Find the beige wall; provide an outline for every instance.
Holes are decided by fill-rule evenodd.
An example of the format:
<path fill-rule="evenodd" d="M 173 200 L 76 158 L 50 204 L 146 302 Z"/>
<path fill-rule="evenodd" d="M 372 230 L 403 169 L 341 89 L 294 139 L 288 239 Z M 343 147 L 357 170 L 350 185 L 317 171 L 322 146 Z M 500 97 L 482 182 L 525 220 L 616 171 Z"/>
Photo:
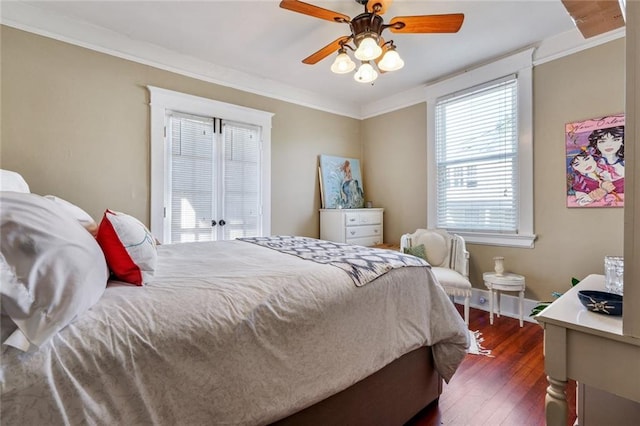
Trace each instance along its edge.
<path fill-rule="evenodd" d="M 581 278 L 589 274 L 603 272 L 603 257 L 608 254 L 621 255 L 623 250 L 623 208 L 588 208 L 568 209 L 565 202 L 564 129 L 565 123 L 624 111 L 624 40 L 621 39 L 534 67 L 534 227 L 538 238 L 533 249 L 509 248 L 468 244 L 471 257 L 470 277 L 474 287 L 483 288 L 482 272 L 493 270 L 493 257 L 497 255 L 505 256 L 506 269 L 525 275 L 527 282 L 527 297 L 537 300 L 549 300 L 553 291 L 565 291 L 570 285 L 571 277 Z M 367 192 L 385 208 L 385 238 L 387 242 L 398 241 L 402 233 L 426 226 L 426 146 L 426 108 L 424 104 L 365 120 L 363 130 Z"/>
<path fill-rule="evenodd" d="M 149 223 L 149 124 L 147 84 L 275 113 L 272 132 L 272 233 L 319 236 L 317 155 L 328 154 L 362 158 L 366 198 L 385 210 L 385 242 L 397 242 L 401 234 L 426 225 L 426 104 L 421 104 L 363 121 L 351 119 L 197 80 L 2 26 L 2 125 L 0 147 L 0 167 L 22 172 L 35 193 L 58 195 L 83 207 L 97 220 L 106 207 L 128 212 Z M 623 209 L 566 209 L 564 195 L 565 184 L 563 130 L 566 122 L 624 111 L 624 40 L 619 40 L 535 67 L 534 72 L 534 162 L 535 230 L 539 237 L 534 250 L 470 245 L 472 283 L 482 289 L 481 272 L 492 269 L 492 256 L 505 255 L 507 269 L 527 275 L 527 298 L 548 300 L 551 292 L 568 288 L 570 277 L 602 272 L 602 259 L 605 254 L 622 254 Z"/>
<path fill-rule="evenodd" d="M 317 172 L 317 155 L 327 154 L 361 157 L 360 121 L 260 96 L 182 76 L 3 26 L 2 31 L 2 124 L 0 148 L 0 167 L 21 172 L 35 193 L 57 195 L 82 207 L 97 219 L 109 208 L 127 212 L 149 223 L 149 96 L 146 86 L 151 85 L 275 113 L 272 132 L 272 233 L 318 236 L 320 199 Z"/>
<path fill-rule="evenodd" d="M 363 169 L 366 199 L 372 201 L 376 207 L 384 207 L 384 242 L 399 244 L 400 236 L 412 229 L 422 228 L 426 227 L 427 192 L 427 170 L 425 166 L 427 157 L 426 132 L 426 104 L 422 103 L 402 110 L 393 112 L 364 121 L 362 134 L 364 147 L 363 154 Z"/>

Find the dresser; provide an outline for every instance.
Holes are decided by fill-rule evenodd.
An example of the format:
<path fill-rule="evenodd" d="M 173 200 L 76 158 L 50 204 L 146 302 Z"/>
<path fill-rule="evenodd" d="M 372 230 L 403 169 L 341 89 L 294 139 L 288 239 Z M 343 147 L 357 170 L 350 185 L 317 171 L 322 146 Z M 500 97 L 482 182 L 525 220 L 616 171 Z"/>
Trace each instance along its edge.
<path fill-rule="evenodd" d="M 535 317 L 544 329 L 545 370 L 548 376 L 549 385 L 546 397 L 546 423 L 550 426 L 565 426 L 567 422 L 568 407 L 565 390 L 568 379 L 573 379 L 580 384 L 578 399 L 578 418 L 580 426 L 637 424 L 640 407 L 640 340 L 622 333 L 622 317 L 610 316 L 587 311 L 579 301 L 577 294 L 579 290 L 595 290 L 604 291 L 604 276 L 594 274 L 586 277 Z M 630 422 L 629 417 L 636 419 Z"/>
<path fill-rule="evenodd" d="M 337 242 L 368 246 L 372 246 L 383 242 L 383 208 L 366 208 L 364 209 L 320 209 L 320 239 Z"/>

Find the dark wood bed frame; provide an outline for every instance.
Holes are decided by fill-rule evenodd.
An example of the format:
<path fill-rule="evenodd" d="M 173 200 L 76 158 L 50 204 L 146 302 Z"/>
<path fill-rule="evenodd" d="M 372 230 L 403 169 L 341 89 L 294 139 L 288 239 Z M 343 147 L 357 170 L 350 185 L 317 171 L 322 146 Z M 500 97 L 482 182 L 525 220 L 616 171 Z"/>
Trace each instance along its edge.
<path fill-rule="evenodd" d="M 442 390 L 442 380 L 434 368 L 431 347 L 422 347 L 404 355 L 375 373 L 341 392 L 281 420 L 273 424 L 278 426 L 297 425 L 403 425 L 425 407 L 438 398 Z"/>

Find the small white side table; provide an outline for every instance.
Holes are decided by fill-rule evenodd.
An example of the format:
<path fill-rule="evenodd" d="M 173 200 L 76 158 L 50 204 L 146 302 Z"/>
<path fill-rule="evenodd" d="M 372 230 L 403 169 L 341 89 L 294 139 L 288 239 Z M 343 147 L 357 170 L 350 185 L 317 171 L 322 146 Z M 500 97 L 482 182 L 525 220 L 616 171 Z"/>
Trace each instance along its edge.
<path fill-rule="evenodd" d="M 506 272 L 500 276 L 493 272 L 482 273 L 484 282 L 490 293 L 490 324 L 493 325 L 494 309 L 494 300 L 497 292 L 497 316 L 500 317 L 500 291 L 515 291 L 519 292 L 519 313 L 520 327 L 523 327 L 523 306 L 525 287 L 525 277 L 521 275 Z"/>

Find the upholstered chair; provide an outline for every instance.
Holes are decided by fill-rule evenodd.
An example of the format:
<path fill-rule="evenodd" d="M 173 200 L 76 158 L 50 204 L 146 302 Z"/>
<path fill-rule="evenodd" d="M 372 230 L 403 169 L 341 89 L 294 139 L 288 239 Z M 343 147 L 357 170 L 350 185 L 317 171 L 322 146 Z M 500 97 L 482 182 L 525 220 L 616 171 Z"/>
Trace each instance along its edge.
<path fill-rule="evenodd" d="M 401 235 L 401 251 L 407 249 L 414 254 L 422 251 L 417 249 L 420 245 L 424 245 L 424 258 L 432 267 L 433 274 L 448 295 L 452 297 L 459 296 L 464 298 L 464 322 L 469 325 L 469 309 L 472 287 L 468 277 L 469 273 L 468 264 L 469 254 L 466 248 L 464 239 L 458 235 L 449 233 L 445 230 L 437 229 L 418 229 L 414 233 Z"/>

